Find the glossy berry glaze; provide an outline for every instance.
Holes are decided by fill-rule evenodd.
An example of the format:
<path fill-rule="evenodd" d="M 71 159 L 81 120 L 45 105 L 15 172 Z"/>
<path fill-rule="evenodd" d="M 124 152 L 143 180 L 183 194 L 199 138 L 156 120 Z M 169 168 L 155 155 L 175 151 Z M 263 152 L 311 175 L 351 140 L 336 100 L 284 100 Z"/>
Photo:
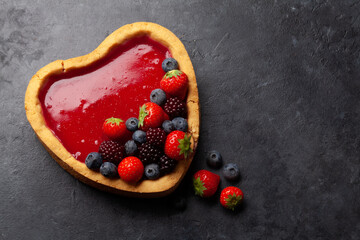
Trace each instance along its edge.
<path fill-rule="evenodd" d="M 112 117 L 122 118 L 125 122 L 128 117 L 138 117 L 139 107 L 149 100 L 150 92 L 160 86 L 160 81 L 164 74 L 161 65 L 163 60 L 171 56 L 167 48 L 147 37 L 135 37 L 115 49 L 105 58 L 88 67 L 63 73 L 56 76 L 52 76 L 42 89 L 39 95 L 44 117 L 48 126 L 63 145 L 77 160 L 84 162 L 88 153 L 98 151 L 99 144 L 105 139 L 102 133 L 103 120 Z"/>

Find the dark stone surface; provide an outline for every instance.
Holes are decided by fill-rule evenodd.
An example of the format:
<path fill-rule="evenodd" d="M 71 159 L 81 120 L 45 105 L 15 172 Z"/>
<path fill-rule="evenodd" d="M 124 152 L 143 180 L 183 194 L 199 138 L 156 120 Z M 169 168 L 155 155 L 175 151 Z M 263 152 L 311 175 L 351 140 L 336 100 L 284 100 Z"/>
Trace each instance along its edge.
<path fill-rule="evenodd" d="M 297 0 L 249 1 L 130 1 L 93 1 L 89 3 L 71 0 L 61 1 L 0 1 L 0 147 L 1 153 L 0 174 L 0 239 L 238 239 L 360 239 L 360 165 L 360 106 L 360 1 Z M 201 103 L 202 122 L 200 143 L 196 157 L 184 184 L 174 195 L 158 200 L 134 200 L 101 192 L 81 183 L 59 167 L 40 144 L 27 121 L 23 107 L 24 95 L 29 80 L 36 71 L 51 61 L 70 58 L 90 52 L 110 33 L 122 25 L 137 21 L 150 21 L 158 23 L 173 31 L 184 43 L 192 59 L 197 76 Z M 235 213 L 222 209 L 217 200 L 219 193 L 214 199 L 202 200 L 193 195 L 190 185 L 191 174 L 205 166 L 205 151 L 215 149 L 222 152 L 225 162 L 238 162 L 243 179 L 237 185 L 244 191 L 246 199 L 241 210 Z M 177 200 L 188 203 L 184 211 L 173 202 Z M 221 188 L 229 185 L 222 177 Z"/>

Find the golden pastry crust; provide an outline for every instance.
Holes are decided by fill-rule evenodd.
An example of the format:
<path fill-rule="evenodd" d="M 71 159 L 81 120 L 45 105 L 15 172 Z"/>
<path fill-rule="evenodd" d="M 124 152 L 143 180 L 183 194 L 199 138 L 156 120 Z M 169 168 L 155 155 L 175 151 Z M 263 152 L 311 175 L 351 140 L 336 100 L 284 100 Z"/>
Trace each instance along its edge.
<path fill-rule="evenodd" d="M 59 164 L 63 168 L 81 181 L 98 189 L 118 194 L 134 197 L 162 197 L 172 192 L 178 185 L 186 173 L 193 159 L 198 142 L 199 134 L 200 117 L 198 92 L 195 74 L 191 61 L 185 48 L 179 39 L 169 30 L 157 24 L 146 22 L 138 22 L 123 26 L 115 31 L 110 35 L 92 52 L 86 55 L 66 60 L 57 60 L 40 69 L 31 79 L 28 86 L 25 97 L 25 107 L 27 118 L 39 139 L 50 154 Z M 42 112 L 41 104 L 38 97 L 41 89 L 50 76 L 59 74 L 88 66 L 96 61 L 105 57 L 110 53 L 113 48 L 134 37 L 143 35 L 146 35 L 165 46 L 169 49 L 172 55 L 179 63 L 179 68 L 187 74 L 189 79 L 189 87 L 187 99 L 188 117 L 189 131 L 192 135 L 192 146 L 193 152 L 187 160 L 179 162 L 174 172 L 164 176 L 156 180 L 145 180 L 133 185 L 127 183 L 120 179 L 109 179 L 104 177 L 99 173 L 88 169 L 84 163 L 78 161 L 69 153 L 46 125 Z"/>

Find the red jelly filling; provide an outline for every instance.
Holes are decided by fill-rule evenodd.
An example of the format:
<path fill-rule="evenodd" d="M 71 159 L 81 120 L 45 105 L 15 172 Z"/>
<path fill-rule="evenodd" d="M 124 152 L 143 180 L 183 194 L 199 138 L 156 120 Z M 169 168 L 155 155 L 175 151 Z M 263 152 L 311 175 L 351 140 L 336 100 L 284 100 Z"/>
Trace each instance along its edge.
<path fill-rule="evenodd" d="M 130 117 L 138 117 L 139 107 L 149 100 L 150 93 L 154 89 L 159 88 L 161 79 L 164 74 L 161 65 L 163 60 L 171 56 L 167 48 L 146 36 L 134 38 L 117 47 L 104 59 L 100 60 L 88 67 L 68 72 L 51 77 L 40 92 L 39 96 L 45 120 L 48 126 L 63 145 L 77 160 L 84 162 L 88 153 L 98 151 L 99 144 L 105 139 L 102 133 L 102 125 L 106 118 L 117 117 L 125 121 Z"/>

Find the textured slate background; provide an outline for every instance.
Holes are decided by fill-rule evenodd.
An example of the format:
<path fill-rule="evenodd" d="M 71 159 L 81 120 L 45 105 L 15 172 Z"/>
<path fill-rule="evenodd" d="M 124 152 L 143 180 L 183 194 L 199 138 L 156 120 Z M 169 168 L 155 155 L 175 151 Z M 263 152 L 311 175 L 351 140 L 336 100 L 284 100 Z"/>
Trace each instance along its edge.
<path fill-rule="evenodd" d="M 282 0 L 216 1 L 131 1 L 0 1 L 0 208 L 0 239 L 234 239 L 237 235 L 243 239 L 360 239 L 359 165 L 360 147 L 359 129 L 360 113 L 360 1 L 299 0 L 295 1 Z M 122 25 L 137 21 L 152 21 L 167 27 L 182 40 L 192 59 L 198 80 L 202 118 L 200 146 L 189 174 L 206 167 L 204 160 L 205 151 L 215 149 L 221 151 L 226 162 L 238 162 L 243 177 L 237 185 L 244 191 L 246 200 L 241 210 L 235 213 L 224 210 L 215 198 L 204 201 L 194 196 L 190 187 L 190 174 L 186 178 L 183 186 L 172 196 L 157 200 L 135 200 L 104 193 L 80 183 L 56 164 L 40 144 L 27 121 L 23 107 L 24 94 L 29 80 L 37 70 L 53 60 L 70 58 L 90 52 L 110 33 Z M 187 202 L 187 210 L 181 211 L 173 206 L 179 196 L 184 196 Z M 223 179 L 220 186 L 224 187 L 230 184 Z"/>

